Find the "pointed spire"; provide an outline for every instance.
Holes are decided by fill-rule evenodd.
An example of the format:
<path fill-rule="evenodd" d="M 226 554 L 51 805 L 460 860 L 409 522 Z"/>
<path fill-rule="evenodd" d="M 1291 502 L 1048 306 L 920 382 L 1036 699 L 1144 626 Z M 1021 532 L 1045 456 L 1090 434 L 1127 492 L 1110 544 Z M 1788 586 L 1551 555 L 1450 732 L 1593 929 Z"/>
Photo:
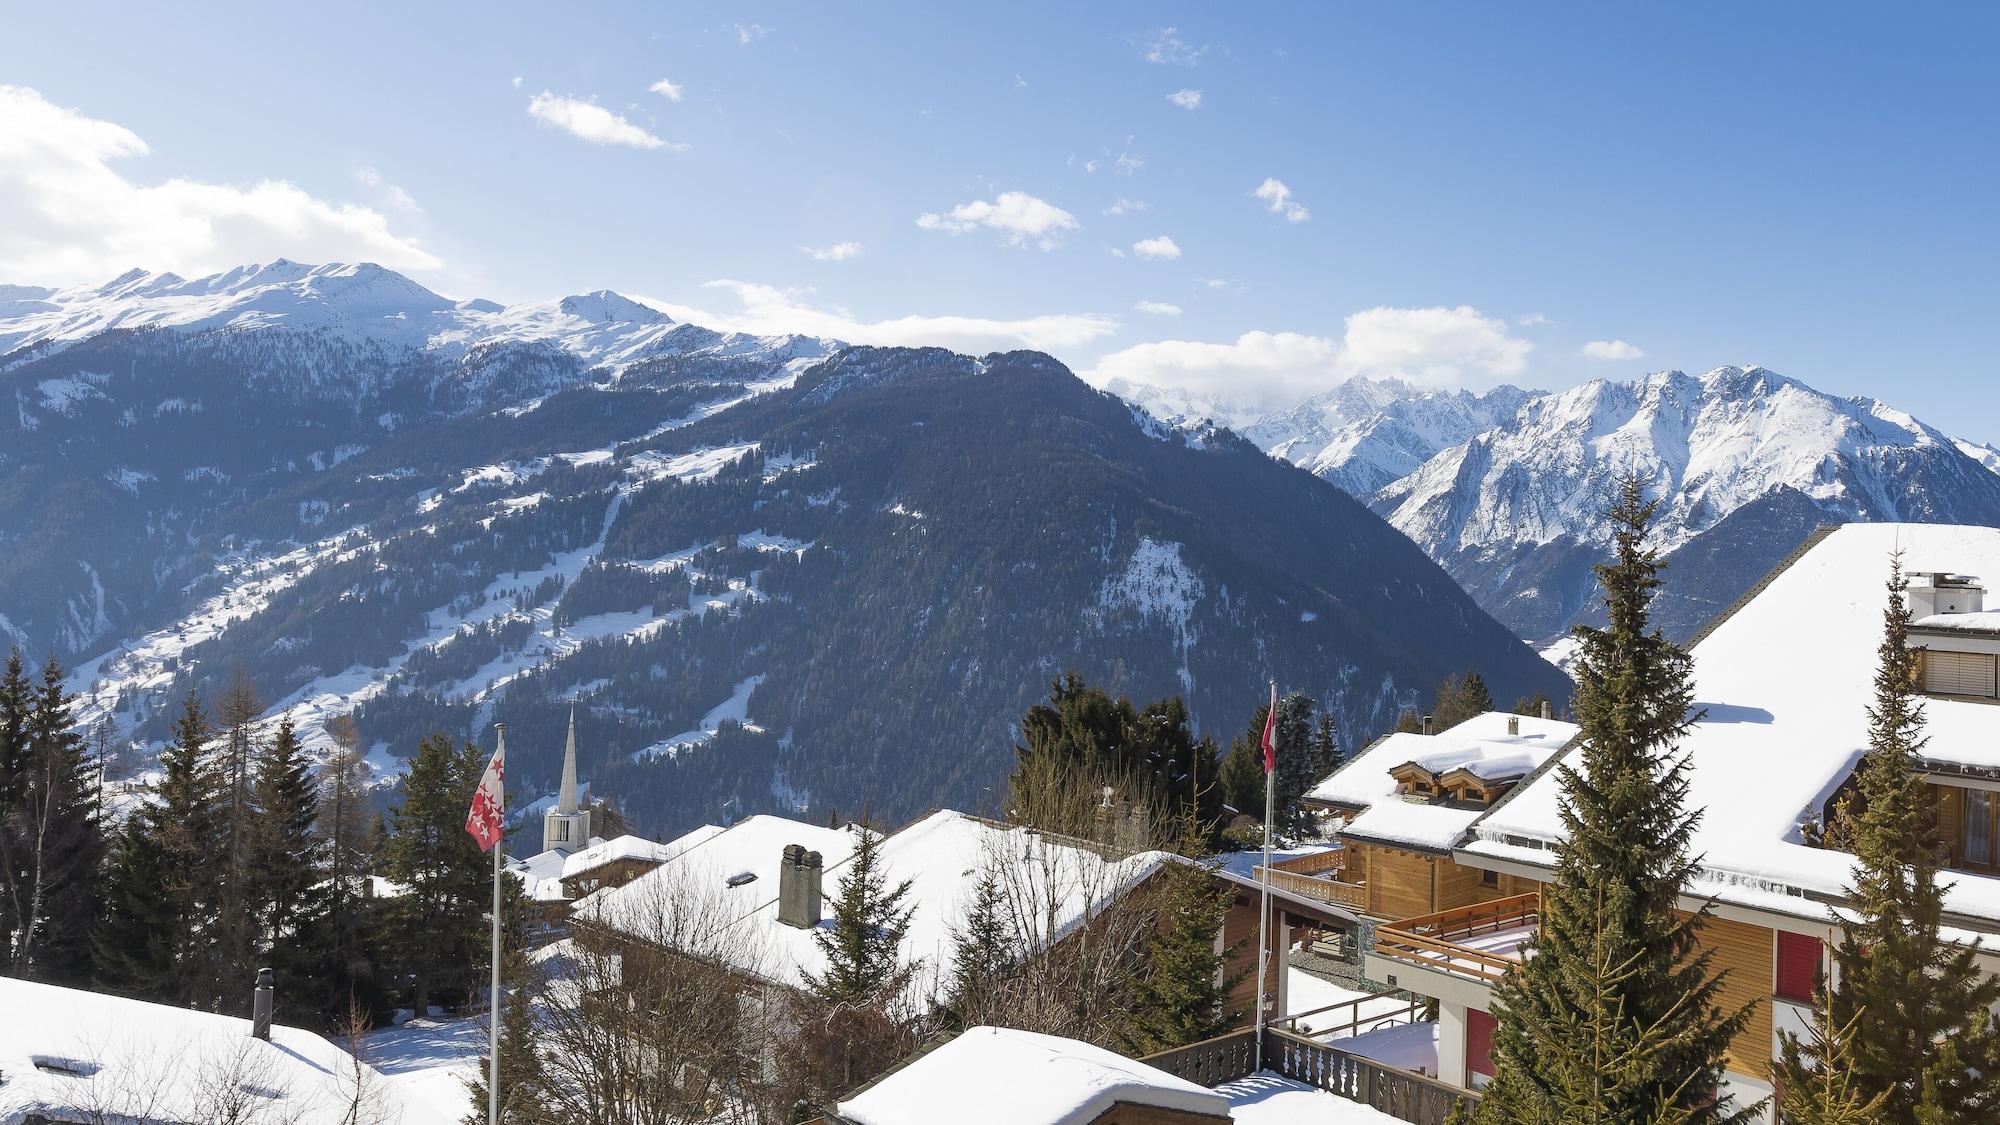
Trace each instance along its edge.
<path fill-rule="evenodd" d="M 557 812 L 561 814 L 572 814 L 578 812 L 577 793 L 577 768 L 575 722 L 575 706 L 573 701 L 570 715 Z"/>

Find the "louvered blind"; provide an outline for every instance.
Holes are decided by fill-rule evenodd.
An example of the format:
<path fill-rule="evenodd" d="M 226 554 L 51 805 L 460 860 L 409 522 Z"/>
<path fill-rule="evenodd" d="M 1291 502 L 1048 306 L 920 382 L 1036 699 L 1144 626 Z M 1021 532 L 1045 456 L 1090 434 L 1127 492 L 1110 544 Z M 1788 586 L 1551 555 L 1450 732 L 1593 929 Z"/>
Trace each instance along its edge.
<path fill-rule="evenodd" d="M 1996 696 L 1996 658 L 1993 654 L 1960 653 L 1931 650 L 1924 654 L 1925 691 L 1932 693 L 1992 697 Z"/>

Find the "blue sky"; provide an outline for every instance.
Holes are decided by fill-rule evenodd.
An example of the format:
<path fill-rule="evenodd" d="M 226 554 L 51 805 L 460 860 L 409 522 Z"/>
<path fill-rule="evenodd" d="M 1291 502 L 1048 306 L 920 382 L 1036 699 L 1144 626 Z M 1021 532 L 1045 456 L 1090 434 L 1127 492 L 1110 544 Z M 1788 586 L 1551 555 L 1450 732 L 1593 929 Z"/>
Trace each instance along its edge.
<path fill-rule="evenodd" d="M 133 264 L 192 273 L 252 258 L 375 258 L 449 294 L 519 301 L 608 286 L 724 327 L 816 330 L 868 342 L 1045 347 L 1081 370 L 1282 402 L 1352 374 L 1405 374 L 1438 385 L 1567 385 L 1596 377 L 1757 361 L 1836 393 L 1871 393 L 1968 437 L 2000 441 L 2000 396 L 1987 395 L 2000 249 L 1997 16 L 1971 5 L 1910 10 L 1842 5 L 631 5 L 70 5 L 8 5 L 0 45 L 0 167 L 0 282 L 65 283 L 104 279 Z"/>

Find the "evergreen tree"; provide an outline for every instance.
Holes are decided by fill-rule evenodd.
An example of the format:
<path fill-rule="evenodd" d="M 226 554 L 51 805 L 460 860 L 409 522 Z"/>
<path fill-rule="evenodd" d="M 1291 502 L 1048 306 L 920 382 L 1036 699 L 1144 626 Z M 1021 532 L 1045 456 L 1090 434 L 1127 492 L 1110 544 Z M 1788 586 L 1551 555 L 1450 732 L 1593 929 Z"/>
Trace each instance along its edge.
<path fill-rule="evenodd" d="M 1217 939 L 1234 893 L 1213 876 L 1208 864 L 1190 856 L 1184 862 L 1170 862 L 1161 869 L 1155 917 L 1142 964 L 1129 980 L 1133 1000 L 1118 1034 L 1125 1049 L 1135 1056 L 1166 1050 L 1216 1036 L 1236 1024 L 1239 1014 L 1225 1011 L 1225 999 L 1241 978 L 1225 978 L 1222 970 L 1231 951 L 1217 951 Z"/>
<path fill-rule="evenodd" d="M 1264 774 L 1262 756 L 1252 738 L 1239 734 L 1232 742 L 1230 751 L 1222 762 L 1220 783 L 1225 801 L 1239 813 L 1262 819 L 1264 800 Z M 1260 715 L 1268 710 L 1267 706 L 1259 709 Z M 1261 733 L 1261 721 L 1254 724 Z"/>
<path fill-rule="evenodd" d="M 1899 1125 L 1934 1119 L 1953 1122 L 2000 1120 L 2000 1029 L 1988 1009 L 2000 1001 L 2000 981 L 1980 971 L 1971 948 L 1952 945 L 1942 937 L 1943 861 L 1927 785 L 1917 766 L 1925 719 L 1916 695 L 1917 655 L 1908 645 L 1909 614 L 1900 559 L 1892 561 L 1872 706 L 1868 707 L 1869 737 L 1843 836 L 1856 858 L 1852 917 L 1834 946 L 1835 980 L 1825 997 L 1825 1024 L 1852 1031 L 1846 1042 L 1835 1040 L 1852 1058 L 1834 1063 L 1849 1068 L 1859 1097 L 1882 1096 L 1881 1120 Z M 1816 1044 L 1785 1043 L 1787 1083 L 1816 1080 L 1807 1072 L 1829 1061 Z"/>
<path fill-rule="evenodd" d="M 1300 799 L 1320 780 L 1313 751 L 1315 701 L 1304 693 L 1293 692 L 1280 697 L 1274 739 L 1276 767 L 1273 783 L 1276 830 L 1291 833 L 1307 832 L 1312 828 L 1312 817 L 1299 806 Z"/>
<path fill-rule="evenodd" d="M 14 804 L 0 812 L 0 869 L 6 881 L 8 916 L 16 920 L 11 962 L 13 975 L 72 985 L 87 984 L 91 976 L 91 932 L 97 908 L 99 869 L 104 852 L 95 767 L 82 736 L 72 729 L 64 670 L 52 659 L 45 666 L 22 732 Z"/>
<path fill-rule="evenodd" d="M 129 816 L 117 838 L 106 873 L 103 908 L 95 934 L 94 978 L 102 989 L 151 1000 L 168 1000 L 175 953 L 173 938 L 182 920 L 174 915 L 166 885 L 168 866 L 166 849 L 149 824 L 152 819 L 144 808 Z"/>
<path fill-rule="evenodd" d="M 1178 697 L 1156 701 L 1141 709 L 1125 698 L 1115 699 L 1072 672 L 1052 683 L 1048 702 L 1031 707 L 1020 720 L 1022 744 L 1016 747 L 1016 770 L 1010 775 L 1006 808 L 1011 819 L 1049 831 L 1089 837 L 1096 831 L 1101 787 L 1110 786 L 1119 800 L 1143 810 L 1162 826 L 1178 823 L 1190 799 L 1197 802 L 1195 822 L 1207 827 L 1219 821 L 1223 796 L 1217 781 L 1218 757 L 1213 741 L 1193 735 L 1184 703 Z"/>
<path fill-rule="evenodd" d="M 370 1012 L 380 1009 L 386 1000 L 377 961 L 379 911 L 365 892 L 373 861 L 362 845 L 366 829 L 368 770 L 359 746 L 359 735 L 350 715 L 337 715 L 325 724 L 335 746 L 321 770 L 317 830 L 323 844 L 327 878 L 324 884 L 324 922 L 316 943 L 325 946 L 320 971 L 327 1015 L 336 1019 L 357 1007 Z"/>
<path fill-rule="evenodd" d="M 990 865 L 982 873 L 964 919 L 952 928 L 953 957 L 951 978 L 944 1008 L 959 1029 L 971 1025 L 968 1013 L 987 1011 L 987 1001 L 996 984 L 1010 968 L 1016 946 L 1006 912 L 1007 896 L 998 870 Z"/>
<path fill-rule="evenodd" d="M 1433 713 L 1433 732 L 1442 732 L 1478 715 L 1493 709 L 1493 700 L 1481 674 L 1476 671 L 1468 671 L 1459 676 L 1446 678 L 1437 689 Z"/>
<path fill-rule="evenodd" d="M 1802 1040 L 1788 1032 L 1781 1032 L 1781 1054 L 1775 1075 L 1783 1091 L 1779 1114 L 1786 1125 L 1878 1125 L 1885 1120 L 1883 1110 L 1887 1090 L 1866 1091 L 1855 1068 L 1857 1018 L 1835 1025 L 1829 1013 L 1824 988 L 1816 992 L 1816 1008 L 1808 1039 Z"/>
<path fill-rule="evenodd" d="M 1577 628 L 1581 649 L 1575 707 L 1582 731 L 1581 770 L 1564 765 L 1559 776 L 1563 827 L 1553 882 L 1544 887 L 1539 927 L 1528 957 L 1496 986 L 1494 1049 L 1498 1072 L 1478 1110 L 1482 1121 L 1549 1125 L 1598 1122 L 1735 1122 L 1751 1120 L 1755 1109 L 1717 1104 L 1727 1046 L 1748 1021 L 1750 1009 L 1727 1012 L 1698 931 L 1707 911 L 1684 916 L 1674 909 L 1694 870 L 1687 849 L 1699 814 L 1686 811 L 1687 765 L 1671 752 L 1692 721 L 1691 659 L 1647 623 L 1661 563 L 1645 537 L 1653 512 L 1636 479 L 1626 478 L 1609 514 L 1614 542 L 1613 562 L 1597 567 L 1608 613 L 1607 629 Z"/>
<path fill-rule="evenodd" d="M 1317 782 L 1337 771 L 1344 762 L 1344 755 L 1341 747 L 1334 716 L 1329 708 L 1321 713 L 1309 751 L 1312 772 Z"/>
<path fill-rule="evenodd" d="M 280 1004 L 298 1016 L 330 1010 L 342 997 L 328 993 L 323 978 L 327 960 L 325 916 L 327 903 L 325 848 L 316 831 L 318 793 L 309 758 L 298 739 L 290 714 L 282 715 L 272 741 L 259 748 L 253 779 L 255 813 L 247 839 L 248 904 L 253 925 L 252 951 L 278 972 Z"/>
<path fill-rule="evenodd" d="M 476 964 L 485 963 L 486 927 L 482 923 L 490 896 L 490 859 L 463 828 L 467 808 L 486 760 L 475 745 L 456 746 L 447 734 L 436 733 L 423 740 L 403 782 L 403 799 L 392 819 L 387 858 L 390 877 L 408 888 L 387 905 L 398 966 L 412 979 L 412 1009 L 426 1013 L 436 991 L 466 992 Z"/>
<path fill-rule="evenodd" d="M 4 831 L 4 819 L 23 804 L 28 773 L 27 762 L 28 723 L 33 707 L 33 690 L 25 671 L 21 651 L 16 648 L 11 651 L 0 679 L 0 831 Z M 17 929 L 22 924 L 13 895 L 0 896 L 0 950 L 12 950 Z"/>
<path fill-rule="evenodd" d="M 814 938 L 828 961 L 825 973 L 808 977 L 808 987 L 819 1000 L 831 1004 L 861 1004 L 881 999 L 885 987 L 900 976 L 899 949 L 914 907 L 903 903 L 912 888 L 909 880 L 890 887 L 886 872 L 880 867 L 878 837 L 871 831 L 863 830 L 860 844 L 846 868 L 839 895 L 833 899 L 832 926 L 814 931 Z"/>
<path fill-rule="evenodd" d="M 215 712 L 219 722 L 218 759 L 219 892 L 218 951 L 227 980 L 250 979 L 259 965 L 254 905 L 250 900 L 250 857 L 256 814 L 253 802 L 254 767 L 257 750 L 251 727 L 263 708 L 247 672 L 240 664 L 230 675 Z M 230 1009 L 247 1008 L 247 996 L 224 1005 Z"/>

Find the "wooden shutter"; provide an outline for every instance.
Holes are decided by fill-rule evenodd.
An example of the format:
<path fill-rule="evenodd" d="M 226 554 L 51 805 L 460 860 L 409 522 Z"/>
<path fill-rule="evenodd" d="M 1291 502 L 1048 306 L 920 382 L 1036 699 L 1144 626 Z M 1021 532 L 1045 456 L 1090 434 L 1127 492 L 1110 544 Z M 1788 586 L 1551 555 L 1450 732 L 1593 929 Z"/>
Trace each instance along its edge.
<path fill-rule="evenodd" d="M 1965 653 L 1930 650 L 1925 653 L 1923 664 L 1926 691 L 1931 693 L 1991 697 L 1996 696 L 1996 660 L 1993 654 Z"/>
<path fill-rule="evenodd" d="M 1776 934 L 1776 967 L 1774 995 L 1779 999 L 1800 1003 L 1811 1003 L 1822 962 L 1823 944 L 1817 937 L 1778 930 Z"/>
<path fill-rule="evenodd" d="M 1496 1073 L 1491 1057 L 1492 1038 L 1496 1023 L 1495 1017 L 1480 1009 L 1468 1008 L 1466 1012 L 1466 1064 L 1468 1072 L 1492 1077 Z"/>

